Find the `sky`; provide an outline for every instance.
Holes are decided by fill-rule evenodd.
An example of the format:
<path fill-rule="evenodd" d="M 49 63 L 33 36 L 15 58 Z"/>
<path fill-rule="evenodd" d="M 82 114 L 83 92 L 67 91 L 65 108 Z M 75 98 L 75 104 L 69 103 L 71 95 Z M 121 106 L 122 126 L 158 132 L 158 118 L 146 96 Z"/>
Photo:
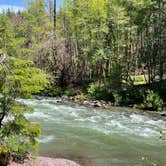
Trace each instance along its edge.
<path fill-rule="evenodd" d="M 7 9 L 10 8 L 15 11 L 22 10 L 24 10 L 24 7 L 26 3 L 28 0 L 0 0 L 0 12 L 2 12 L 2 11 Z M 60 4 L 60 0 L 56 0 L 57 4 L 57 10 L 59 8 Z"/>

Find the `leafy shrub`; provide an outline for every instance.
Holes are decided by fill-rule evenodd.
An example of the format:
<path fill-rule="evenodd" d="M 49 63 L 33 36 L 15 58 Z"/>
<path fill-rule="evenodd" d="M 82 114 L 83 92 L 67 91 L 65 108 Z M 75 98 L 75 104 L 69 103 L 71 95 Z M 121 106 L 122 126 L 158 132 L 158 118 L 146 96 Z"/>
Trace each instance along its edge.
<path fill-rule="evenodd" d="M 61 96 L 62 94 L 62 88 L 56 85 L 52 85 L 54 86 L 50 86 L 46 89 L 40 93 L 40 95 L 44 95 L 53 97 L 54 96 Z"/>
<path fill-rule="evenodd" d="M 27 118 L 23 115 L 27 112 L 31 112 L 32 109 L 16 100 L 16 98 L 23 98 L 32 97 L 31 94 L 36 93 L 43 89 L 48 83 L 47 76 L 42 70 L 33 67 L 33 63 L 30 61 L 20 59 L 11 57 L 8 57 L 8 61 L 0 67 L 0 126 L 0 166 L 7 165 L 10 159 L 12 154 L 15 153 L 16 158 L 17 157 L 28 152 L 33 153 L 37 150 L 38 143 L 36 138 L 40 136 L 40 129 L 39 125 L 32 123 L 26 119 Z M 9 119 L 6 122 L 5 119 Z"/>
<path fill-rule="evenodd" d="M 165 103 L 166 101 L 166 92 L 165 94 L 166 90 L 166 80 L 163 80 L 163 81 L 152 83 L 154 84 L 151 84 L 149 88 L 155 92 L 157 92 L 161 98 L 162 98 Z"/>
<path fill-rule="evenodd" d="M 50 90 L 51 94 L 53 94 L 53 96 L 61 96 L 62 92 L 62 91 L 61 87 L 57 86 L 53 86 Z"/>
<path fill-rule="evenodd" d="M 76 94 L 76 90 L 73 88 L 69 88 L 64 91 L 64 95 L 69 96 L 75 96 Z"/>
<path fill-rule="evenodd" d="M 110 88 L 110 89 L 117 90 L 121 89 L 122 85 L 123 76 L 122 73 L 123 73 L 122 71 L 123 69 L 120 63 L 114 63 L 112 66 L 111 72 L 110 76 L 106 78 L 105 82 L 106 86 Z"/>
<path fill-rule="evenodd" d="M 115 104 L 116 104 L 120 105 L 122 102 L 122 96 L 118 91 L 114 91 L 113 94 Z"/>
<path fill-rule="evenodd" d="M 98 100 L 100 100 L 113 101 L 114 99 L 114 98 L 112 94 L 109 90 L 105 89 L 103 84 L 100 84 L 97 82 L 98 83 L 94 83 L 90 84 L 90 85 L 87 90 L 89 95 L 94 98 Z"/>
<path fill-rule="evenodd" d="M 87 100 L 88 98 L 88 96 L 83 93 L 81 93 L 75 97 L 76 99 L 83 100 Z"/>
<path fill-rule="evenodd" d="M 164 103 L 162 99 L 161 99 L 159 95 L 151 90 L 147 90 L 147 94 L 144 99 L 144 103 L 142 105 L 141 103 L 141 108 L 146 109 L 152 110 L 156 110 L 161 111 L 163 109 Z"/>
<path fill-rule="evenodd" d="M 102 87 L 99 83 L 94 83 L 90 84 L 90 85 L 88 89 L 88 95 L 89 93 L 92 97 L 96 95 L 96 93 L 100 91 Z"/>
<path fill-rule="evenodd" d="M 145 76 L 143 75 L 132 75 L 131 78 L 134 84 L 135 85 L 139 85 L 146 84 Z"/>

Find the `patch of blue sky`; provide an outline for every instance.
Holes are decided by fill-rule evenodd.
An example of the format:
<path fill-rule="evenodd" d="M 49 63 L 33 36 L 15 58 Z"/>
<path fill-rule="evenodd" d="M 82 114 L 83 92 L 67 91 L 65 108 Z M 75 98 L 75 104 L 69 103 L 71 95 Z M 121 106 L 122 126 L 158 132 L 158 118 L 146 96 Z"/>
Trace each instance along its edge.
<path fill-rule="evenodd" d="M 0 13 L 4 12 L 2 11 L 7 11 L 9 9 L 14 12 L 16 12 L 25 10 L 25 8 L 20 6 L 8 5 L 0 5 Z"/>
<path fill-rule="evenodd" d="M 7 10 L 8 9 L 9 9 L 15 12 L 21 11 L 25 10 L 25 6 L 27 6 L 25 4 L 29 1 L 27 0 L 0 0 L 0 13 Z M 61 0 L 56 0 L 57 6 L 57 11 L 60 6 Z"/>

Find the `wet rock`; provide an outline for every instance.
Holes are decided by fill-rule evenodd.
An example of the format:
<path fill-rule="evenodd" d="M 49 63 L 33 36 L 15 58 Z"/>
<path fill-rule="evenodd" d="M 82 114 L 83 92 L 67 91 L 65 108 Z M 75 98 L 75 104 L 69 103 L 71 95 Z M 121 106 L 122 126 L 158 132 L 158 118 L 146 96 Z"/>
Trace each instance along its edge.
<path fill-rule="evenodd" d="M 166 117 L 166 112 L 165 111 L 163 112 L 160 113 L 161 116 Z"/>
<path fill-rule="evenodd" d="M 107 104 L 103 104 L 103 106 L 102 107 L 106 109 L 107 108 L 108 108 Z"/>
<path fill-rule="evenodd" d="M 67 100 L 68 98 L 68 97 L 64 95 L 60 98 L 62 98 L 62 100 Z"/>
<path fill-rule="evenodd" d="M 138 107 L 137 104 L 134 104 L 133 107 L 133 109 L 136 109 Z"/>
<path fill-rule="evenodd" d="M 94 105 L 96 107 L 102 107 L 102 104 L 99 102 L 95 102 Z"/>
<path fill-rule="evenodd" d="M 90 102 L 85 100 L 84 102 L 83 100 L 83 104 L 86 105 L 90 105 Z"/>

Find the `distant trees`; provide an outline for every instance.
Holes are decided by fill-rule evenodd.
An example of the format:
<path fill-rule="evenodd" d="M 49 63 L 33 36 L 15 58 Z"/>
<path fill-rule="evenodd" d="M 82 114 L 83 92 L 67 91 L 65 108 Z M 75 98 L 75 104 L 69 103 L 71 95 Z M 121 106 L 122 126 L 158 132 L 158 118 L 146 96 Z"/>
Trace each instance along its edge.
<path fill-rule="evenodd" d="M 165 41 L 165 28 L 165 4 L 163 0 L 132 0 L 94 0 L 90 1 L 70 0 L 65 0 L 56 14 L 54 11 L 54 1 L 35 0 L 29 2 L 27 6 L 27 10 L 14 15 L 10 14 L 8 16 L 14 26 L 16 33 L 15 37 L 22 43 L 20 49 L 20 54 L 34 60 L 36 65 L 46 70 L 52 75 L 54 82 L 62 86 L 66 86 L 72 83 L 80 83 L 84 80 L 91 82 L 97 80 L 109 84 L 115 68 L 121 70 L 121 78 L 132 85 L 131 75 L 140 74 L 144 74 L 148 83 L 151 83 L 157 80 L 163 80 L 165 71 L 165 49 L 164 45 Z M 56 38 L 54 38 L 54 30 L 55 20 L 56 22 Z"/>
<path fill-rule="evenodd" d="M 151 83 L 157 80 L 163 80 L 165 72 L 165 29 L 165 2 L 162 0 L 105 0 L 93 0 L 89 1 L 71 0 L 64 0 L 57 13 L 54 11 L 54 5 L 56 1 L 50 0 L 46 1 L 42 0 L 32 0 L 27 5 L 27 11 L 20 12 L 17 14 L 7 14 L 7 16 L 11 21 L 15 32 L 15 39 L 19 42 L 20 55 L 33 59 L 37 65 L 52 74 L 53 82 L 62 86 L 66 86 L 72 83 L 80 83 L 84 80 L 89 80 L 89 82 L 99 80 L 108 84 L 107 80 L 111 80 L 115 68 L 120 67 L 122 79 L 127 82 L 132 83 L 130 75 L 144 74 L 148 83 Z M 54 38 L 54 27 L 56 21 L 56 38 Z"/>
<path fill-rule="evenodd" d="M 157 80 L 163 80 L 165 73 L 165 29 L 165 4 L 163 0 L 105 0 L 93 0 L 89 1 L 71 0 L 64 0 L 57 13 L 54 9 L 56 1 L 50 0 L 46 1 L 42 0 L 34 0 L 27 3 L 27 11 L 20 12 L 16 14 L 8 13 L 6 17 L 8 17 L 13 27 L 15 34 L 14 42 L 19 43 L 16 47 L 20 49 L 19 54 L 29 59 L 31 57 L 37 66 L 42 68 L 49 72 L 52 76 L 54 81 L 53 82 L 62 86 L 66 86 L 72 83 L 80 83 L 85 80 L 90 82 L 97 80 L 111 86 L 111 80 L 113 75 L 114 69 L 121 71 L 121 79 L 131 84 L 132 84 L 131 75 L 140 74 L 144 74 L 148 83 L 151 83 Z M 56 21 L 56 38 L 54 38 L 55 27 L 54 26 Z"/>
<path fill-rule="evenodd" d="M 142 73 L 146 75 L 148 83 L 154 82 L 158 76 L 162 81 L 165 70 L 164 68 L 165 64 L 165 49 L 164 45 L 165 37 L 165 33 L 164 29 L 165 23 L 165 12 L 164 14 L 165 4 L 163 0 L 150 1 L 137 1 L 139 0 L 132 1 L 128 0 L 116 1 L 112 0 L 84 1 L 84 2 L 77 0 L 74 1 L 66 0 L 61 9 L 60 7 L 58 18 L 60 29 L 60 35 L 64 38 L 66 45 L 66 49 L 72 60 L 71 68 L 74 64 L 74 73 L 76 73 L 75 78 L 83 80 L 84 78 L 93 79 L 104 79 L 111 76 L 116 64 L 121 68 L 123 79 L 130 81 L 130 75 L 137 73 Z"/>
<path fill-rule="evenodd" d="M 140 13 L 144 13 L 144 15 L 138 14 L 138 16 L 137 20 L 139 24 L 138 32 L 140 36 L 140 47 L 139 52 L 140 57 L 139 60 L 146 70 L 148 75 L 148 82 L 151 83 L 155 81 L 155 80 L 157 76 L 159 81 L 163 80 L 164 77 L 163 77 L 166 70 L 165 66 L 166 64 L 166 59 L 165 52 L 166 54 L 165 41 L 165 37 L 166 33 L 165 30 L 166 20 L 166 16 L 165 12 L 166 6 L 165 2 L 162 0 L 155 0 L 150 3 L 140 10 Z"/>

